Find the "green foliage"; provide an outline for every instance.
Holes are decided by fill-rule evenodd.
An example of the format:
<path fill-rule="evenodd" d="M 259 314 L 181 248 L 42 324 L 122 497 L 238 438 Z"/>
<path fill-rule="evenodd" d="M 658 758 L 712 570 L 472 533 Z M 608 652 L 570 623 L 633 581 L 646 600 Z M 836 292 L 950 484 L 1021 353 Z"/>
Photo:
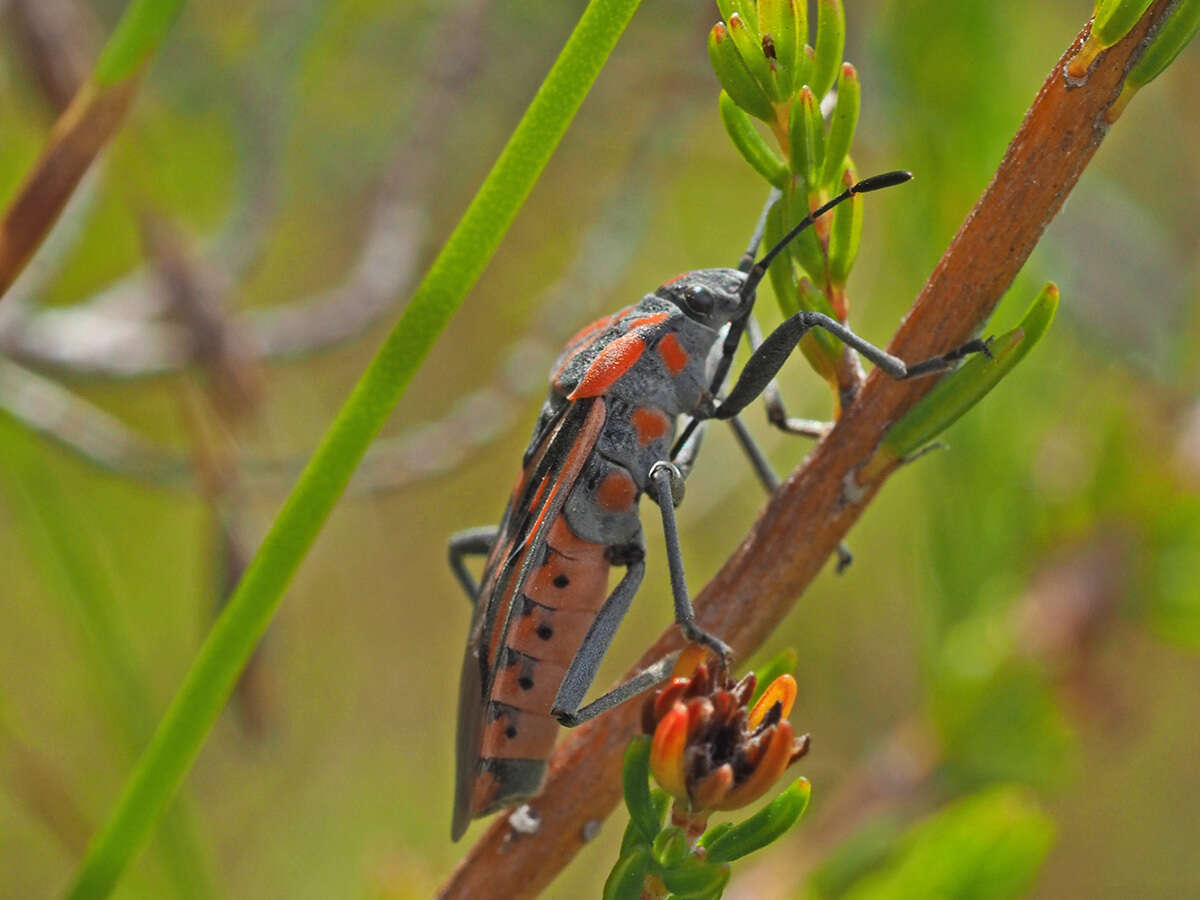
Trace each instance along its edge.
<path fill-rule="evenodd" d="M 603 900 L 637 900 L 641 897 L 643 885 L 650 867 L 651 855 L 649 847 L 640 843 L 622 855 L 606 879 L 602 894 Z"/>
<path fill-rule="evenodd" d="M 1200 571 L 1200 509 L 1165 510 L 1161 521 L 1154 526 L 1160 533 L 1157 543 L 1161 549 L 1149 566 L 1149 592 L 1148 620 L 1155 631 L 1165 640 L 1193 651 L 1200 650 L 1200 592 L 1196 588 L 1197 575 Z"/>
<path fill-rule="evenodd" d="M 1091 34 L 1103 48 L 1112 46 L 1129 32 L 1150 5 L 1151 0 L 1098 0 L 1095 10 Z"/>
<path fill-rule="evenodd" d="M 662 817 L 656 809 L 652 800 L 648 778 L 650 749 L 651 741 L 649 736 L 644 735 L 633 738 L 626 749 L 622 768 L 624 793 L 632 825 L 639 831 L 644 841 L 653 841 L 662 826 Z"/>
<path fill-rule="evenodd" d="M 1054 840 L 1054 825 L 1025 793 L 1011 788 L 999 787 L 954 803 L 911 829 L 902 840 L 894 859 L 881 871 L 864 878 L 845 894 L 846 900 L 870 900 L 905 897 L 937 897 L 946 900 L 1003 900 L 1025 895 Z"/>
<path fill-rule="evenodd" d="M 723 831 L 705 844 L 710 862 L 721 863 L 731 862 L 764 848 L 781 838 L 799 819 L 807 807 L 811 796 L 811 786 L 806 778 L 801 777 L 750 818 Z"/>
<path fill-rule="evenodd" d="M 773 186 L 780 189 L 786 188 L 789 178 L 788 166 L 771 148 L 752 124 L 748 116 L 732 99 L 726 91 L 722 90 L 719 99 L 719 105 L 722 121 L 732 141 L 742 155 L 759 174 Z"/>
<path fill-rule="evenodd" d="M 946 632 L 930 665 L 930 713 L 944 748 L 947 777 L 961 789 L 996 780 L 1024 781 L 1044 788 L 1062 776 L 1072 741 L 1071 730 L 1051 692 L 1045 675 L 1016 652 L 1002 616 L 981 609 Z"/>
<path fill-rule="evenodd" d="M 840 181 L 856 128 L 861 104 L 861 87 L 855 68 L 846 62 L 841 68 L 837 84 L 837 99 L 832 115 L 824 155 L 823 167 L 819 185 L 826 188 L 834 185 Z"/>
<path fill-rule="evenodd" d="M 817 0 L 818 15 L 817 30 L 815 45 L 815 64 L 811 77 L 811 84 L 814 94 L 819 98 L 823 98 L 833 86 L 841 65 L 844 51 L 846 30 L 845 11 L 841 0 Z"/>
<path fill-rule="evenodd" d="M 94 81 L 102 87 L 112 85 L 135 74 L 156 51 L 184 7 L 184 0 L 131 0 L 100 56 L 93 74 Z"/>
<path fill-rule="evenodd" d="M 397 324 L 334 421 L 197 656 L 107 824 L 97 834 L 70 890 L 71 897 L 105 897 L 166 807 L 195 758 L 237 678 L 279 604 L 283 592 L 369 445 L 403 394 L 417 368 L 485 266 L 554 149 L 637 6 L 637 0 L 593 0 L 493 168 Z"/>
<path fill-rule="evenodd" d="M 837 898 L 843 896 L 849 888 L 867 874 L 885 865 L 904 833 L 903 826 L 895 815 L 881 815 L 867 822 L 824 859 L 808 878 L 806 898 Z"/>
<path fill-rule="evenodd" d="M 1200 0 L 1179 0 L 1173 12 L 1160 28 L 1141 58 L 1134 64 L 1126 78 L 1126 84 L 1136 89 L 1141 87 L 1158 77 L 1161 73 L 1191 41 L 1200 29 Z"/>
<path fill-rule="evenodd" d="M 1052 321 L 1058 304 L 1059 294 L 1055 284 L 1047 284 L 1035 299 L 1017 328 L 992 341 L 989 356 L 978 354 L 968 360 L 954 373 L 944 378 L 895 425 L 890 429 L 884 439 L 883 448 L 895 458 L 904 458 L 919 450 L 981 400 L 1023 359 L 1042 337 Z"/>

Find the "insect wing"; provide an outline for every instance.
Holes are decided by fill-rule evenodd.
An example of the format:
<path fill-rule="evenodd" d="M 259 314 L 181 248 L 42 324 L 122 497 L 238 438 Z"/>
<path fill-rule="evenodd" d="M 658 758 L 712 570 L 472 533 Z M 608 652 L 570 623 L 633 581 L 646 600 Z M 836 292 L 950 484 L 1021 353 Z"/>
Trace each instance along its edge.
<path fill-rule="evenodd" d="M 561 512 L 565 501 L 589 456 L 604 425 L 606 405 L 601 397 L 566 403 L 543 433 L 540 445 L 531 448 L 527 463 L 505 513 L 498 537 L 486 563 L 463 661 L 459 695 L 456 788 L 452 836 L 458 840 L 473 814 L 473 794 L 480 756 L 485 707 L 501 661 L 516 598 L 544 550 L 549 529 Z"/>

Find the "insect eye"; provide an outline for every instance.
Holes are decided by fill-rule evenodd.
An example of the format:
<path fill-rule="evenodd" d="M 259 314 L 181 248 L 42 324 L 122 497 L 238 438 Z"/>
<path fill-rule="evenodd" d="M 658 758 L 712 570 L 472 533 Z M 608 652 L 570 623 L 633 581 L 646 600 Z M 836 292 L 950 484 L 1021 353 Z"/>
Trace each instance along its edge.
<path fill-rule="evenodd" d="M 684 299 L 689 311 L 698 316 L 706 316 L 712 313 L 714 304 L 713 296 L 701 286 L 694 286 L 685 294 Z"/>

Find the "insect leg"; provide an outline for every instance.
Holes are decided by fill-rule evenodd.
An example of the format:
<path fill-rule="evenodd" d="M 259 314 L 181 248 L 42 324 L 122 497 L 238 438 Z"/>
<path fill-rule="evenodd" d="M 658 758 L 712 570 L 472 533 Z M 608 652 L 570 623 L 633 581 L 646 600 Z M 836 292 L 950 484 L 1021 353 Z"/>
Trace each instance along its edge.
<path fill-rule="evenodd" d="M 551 714 L 562 724 L 569 727 L 575 726 L 620 704 L 663 680 L 669 673 L 677 655 L 672 654 L 597 699 L 585 707 L 579 708 L 584 696 L 594 680 L 601 661 L 644 576 L 645 564 L 640 558 L 630 562 L 626 573 L 600 609 L 569 667 L 552 705 Z"/>
<path fill-rule="evenodd" d="M 789 434 L 817 439 L 824 437 L 832 424 L 810 419 L 791 417 L 787 414 L 777 383 L 772 379 L 763 390 L 762 395 L 769 424 Z M 763 342 L 761 327 L 754 316 L 750 315 L 747 320 L 746 335 L 752 353 L 758 350 Z"/>
<path fill-rule="evenodd" d="M 734 416 L 728 420 L 736 439 L 748 458 L 758 479 L 768 494 L 773 494 L 780 484 L 780 479 L 740 418 Z M 836 572 L 840 574 L 852 563 L 853 555 L 845 543 L 838 543 L 836 550 L 838 557 Z"/>
<path fill-rule="evenodd" d="M 945 354 L 911 365 L 860 337 L 836 320 L 817 312 L 803 311 L 793 315 L 772 332 L 750 358 L 730 394 L 713 413 L 716 418 L 727 419 L 738 413 L 763 392 L 803 336 L 813 327 L 823 328 L 857 351 L 893 378 L 901 380 L 943 371 L 965 356 L 977 352 L 988 353 L 986 341 L 974 339 Z"/>
<path fill-rule="evenodd" d="M 780 484 L 780 479 L 740 418 L 734 416 L 728 420 L 737 442 L 747 457 L 756 476 L 768 495 L 773 494 Z"/>
<path fill-rule="evenodd" d="M 485 556 L 490 553 L 500 530 L 495 526 L 485 526 L 461 531 L 451 536 L 448 543 L 448 560 L 451 570 L 462 586 L 473 606 L 478 599 L 479 587 L 465 565 L 464 557 L 481 555 Z"/>
<path fill-rule="evenodd" d="M 672 461 L 680 471 L 685 479 L 689 476 L 700 448 L 705 433 L 705 421 L 700 421 L 687 439 L 673 456 Z"/>
<path fill-rule="evenodd" d="M 732 656 L 732 651 L 723 641 L 705 631 L 696 623 L 683 569 L 682 557 L 674 511 L 675 504 L 682 498 L 683 480 L 681 473 L 674 465 L 666 461 L 659 461 L 650 468 L 649 478 L 655 487 L 654 498 L 661 511 L 674 605 L 675 619 L 685 637 L 694 642 L 704 644 L 728 661 Z"/>
<path fill-rule="evenodd" d="M 781 197 L 781 192 L 773 187 L 769 192 L 767 200 L 761 212 L 746 251 L 741 258 L 737 267 L 740 271 L 748 273 L 753 266 L 764 235 L 769 213 L 772 207 Z"/>

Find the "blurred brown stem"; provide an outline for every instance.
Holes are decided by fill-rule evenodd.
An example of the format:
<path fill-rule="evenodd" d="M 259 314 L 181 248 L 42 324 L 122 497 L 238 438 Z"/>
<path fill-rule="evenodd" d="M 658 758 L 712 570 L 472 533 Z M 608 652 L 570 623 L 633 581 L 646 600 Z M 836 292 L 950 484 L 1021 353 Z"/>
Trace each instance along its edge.
<path fill-rule="evenodd" d="M 0 298 L 6 293 L 53 225 L 79 182 L 103 147 L 119 128 L 140 84 L 141 76 L 137 74 L 111 86 L 99 87 L 87 81 L 56 122 L 47 139 L 45 148 L 0 221 Z"/>
<path fill-rule="evenodd" d="M 1104 114 L 1119 95 L 1126 74 L 1170 9 L 1172 0 L 1157 0 L 1128 35 L 1099 57 L 1086 78 L 1068 86 L 1063 69 L 1088 36 L 1086 27 L 1055 66 L 1034 101 L 991 182 L 932 273 L 888 350 L 904 360 L 922 360 L 964 342 L 983 325 L 1092 157 L 1108 129 Z M 778 490 L 737 551 L 696 599 L 697 618 L 704 629 L 722 636 L 744 659 L 772 632 L 879 489 L 889 472 L 866 484 L 858 481 L 858 467 L 870 457 L 889 427 L 935 384 L 933 379 L 894 383 L 876 371 L 870 375 L 859 397 L 801 467 Z M 503 815 L 491 824 L 442 889 L 440 898 L 533 897 L 542 890 L 579 850 L 620 799 L 621 750 L 638 727 L 639 704 L 627 704 L 571 732 L 556 748 L 545 790 L 533 803 L 542 823 L 536 835 L 515 835 Z M 634 667 L 639 670 L 682 644 L 674 627 L 663 634 Z"/>

